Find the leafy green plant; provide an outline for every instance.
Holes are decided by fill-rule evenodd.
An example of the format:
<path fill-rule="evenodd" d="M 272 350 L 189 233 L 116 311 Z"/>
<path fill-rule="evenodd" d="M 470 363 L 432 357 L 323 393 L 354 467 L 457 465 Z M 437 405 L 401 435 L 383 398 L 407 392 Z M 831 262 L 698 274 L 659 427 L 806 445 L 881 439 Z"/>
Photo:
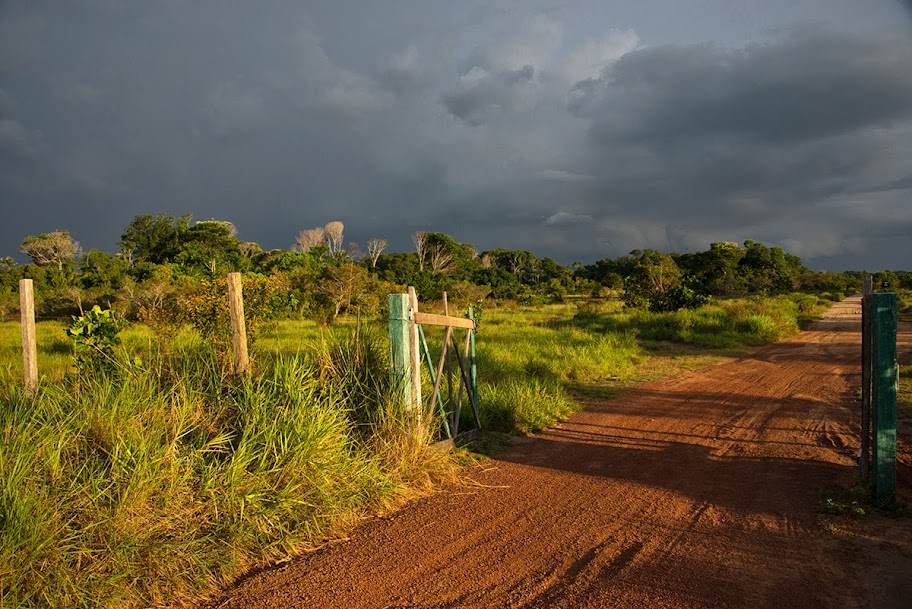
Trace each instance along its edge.
<path fill-rule="evenodd" d="M 182 319 L 197 329 L 202 337 L 210 343 L 223 347 L 227 345 L 230 339 L 230 324 L 227 291 L 227 278 L 223 277 L 218 279 L 204 281 L 196 292 L 190 294 L 178 301 Z M 245 321 L 248 342 L 253 344 L 261 331 L 274 325 L 276 310 L 274 299 L 276 295 L 285 288 L 282 278 L 277 276 L 244 276 L 243 281 L 243 297 Z"/>
<path fill-rule="evenodd" d="M 483 299 L 479 298 L 472 304 L 467 307 L 464 313 L 464 317 L 469 317 L 471 312 L 472 319 L 475 320 L 476 328 L 480 327 L 484 312 Z"/>
<path fill-rule="evenodd" d="M 109 367 L 114 361 L 113 354 L 114 346 L 119 343 L 118 333 L 124 328 L 124 322 L 119 318 L 114 310 L 108 309 L 103 310 L 96 304 L 92 309 L 79 316 L 73 316 L 73 322 L 67 329 L 67 334 L 74 342 L 75 359 L 77 367 L 81 370 L 103 367 Z"/>

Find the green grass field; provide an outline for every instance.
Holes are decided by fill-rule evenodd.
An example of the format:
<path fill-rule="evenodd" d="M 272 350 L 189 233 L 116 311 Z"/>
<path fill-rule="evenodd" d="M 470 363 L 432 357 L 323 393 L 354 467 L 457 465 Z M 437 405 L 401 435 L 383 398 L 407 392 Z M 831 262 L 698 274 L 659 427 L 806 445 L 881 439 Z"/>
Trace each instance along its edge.
<path fill-rule="evenodd" d="M 106 370 L 76 372 L 63 323 L 45 322 L 38 324 L 40 386 L 34 398 L 22 394 L 18 323 L 0 323 L 0 607 L 142 607 L 195 602 L 251 567 L 300 552 L 362 514 L 383 509 L 455 475 L 453 456 L 428 448 L 429 436 L 412 432 L 412 417 L 391 396 L 385 320 L 345 320 L 330 330 L 305 321 L 283 321 L 252 342 L 253 374 L 242 380 L 228 374 L 227 357 L 186 329 L 166 344 L 148 328 L 135 325 L 122 332 L 115 365 Z M 538 431 L 579 408 L 582 400 L 606 398 L 629 384 L 711 364 L 798 331 L 799 321 L 825 306 L 814 297 L 796 296 L 718 302 L 694 311 L 656 314 L 623 310 L 617 302 L 585 302 L 535 307 L 487 305 L 476 337 L 482 428 L 497 433 Z M 443 333 L 428 329 L 430 346 L 436 353 Z M 422 309 L 438 312 L 433 302 Z"/>

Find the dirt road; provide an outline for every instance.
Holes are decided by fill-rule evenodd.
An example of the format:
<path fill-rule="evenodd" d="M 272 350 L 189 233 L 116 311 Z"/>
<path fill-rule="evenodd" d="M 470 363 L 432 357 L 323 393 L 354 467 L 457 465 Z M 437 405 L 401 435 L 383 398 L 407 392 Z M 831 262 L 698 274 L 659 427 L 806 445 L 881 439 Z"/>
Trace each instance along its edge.
<path fill-rule="evenodd" d="M 909 517 L 894 519 L 876 514 L 854 522 L 834 521 L 821 514 L 819 491 L 834 484 L 851 485 L 855 477 L 859 408 L 851 395 L 858 383 L 860 304 L 857 298 L 838 304 L 811 330 L 731 363 L 631 390 L 616 400 L 587 404 L 587 410 L 470 471 L 473 483 L 419 500 L 391 516 L 362 523 L 346 541 L 331 544 L 283 568 L 253 575 L 228 593 L 220 605 L 231 609 L 319 607 L 636 608 L 912 607 L 912 528 Z M 900 484 L 906 497 L 912 480 L 912 457 L 906 444 L 901 444 Z M 908 350 L 912 336 L 904 331 L 899 339 Z"/>

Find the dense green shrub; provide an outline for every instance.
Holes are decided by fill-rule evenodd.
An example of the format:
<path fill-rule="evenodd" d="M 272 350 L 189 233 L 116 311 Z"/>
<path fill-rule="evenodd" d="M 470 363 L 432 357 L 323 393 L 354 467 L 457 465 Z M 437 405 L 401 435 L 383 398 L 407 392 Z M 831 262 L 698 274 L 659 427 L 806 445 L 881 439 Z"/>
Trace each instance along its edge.
<path fill-rule="evenodd" d="M 75 361 L 79 370 L 84 371 L 101 368 L 109 368 L 114 366 L 114 347 L 119 341 L 118 335 L 124 326 L 123 320 L 119 319 L 115 311 L 109 309 L 103 310 L 96 305 L 80 316 L 74 316 L 72 324 L 67 328 L 67 334 L 74 342 Z"/>

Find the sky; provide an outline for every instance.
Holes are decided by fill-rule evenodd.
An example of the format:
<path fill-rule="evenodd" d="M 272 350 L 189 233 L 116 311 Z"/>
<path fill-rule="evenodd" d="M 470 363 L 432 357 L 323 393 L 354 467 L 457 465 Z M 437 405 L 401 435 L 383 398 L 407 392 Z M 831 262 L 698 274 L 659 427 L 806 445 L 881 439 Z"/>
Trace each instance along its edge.
<path fill-rule="evenodd" d="M 562 262 L 589 262 L 646 248 L 680 252 L 705 250 L 711 242 L 755 240 L 782 247 L 818 270 L 912 269 L 912 0 L 577 0 L 432 1 L 428 0 L 222 0 L 131 2 L 120 0 L 0 0 L 0 256 L 15 255 L 24 236 L 66 228 L 83 247 L 115 252 L 123 228 L 138 213 L 160 213 L 233 221 L 241 239 L 269 248 L 289 248 L 300 230 L 340 220 L 348 243 L 384 237 L 391 251 L 409 251 L 414 231 L 440 231 L 482 249 L 526 249 Z"/>

